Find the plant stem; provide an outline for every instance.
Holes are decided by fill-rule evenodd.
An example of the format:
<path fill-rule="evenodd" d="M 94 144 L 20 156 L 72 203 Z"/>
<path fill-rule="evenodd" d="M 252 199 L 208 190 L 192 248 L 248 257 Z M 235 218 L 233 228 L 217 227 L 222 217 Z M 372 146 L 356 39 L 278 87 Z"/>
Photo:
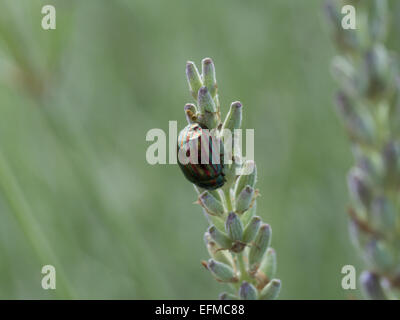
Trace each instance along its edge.
<path fill-rule="evenodd" d="M 231 198 L 230 193 L 230 188 L 225 186 L 222 188 L 225 200 L 227 211 L 229 212 L 233 211 L 233 207 Z"/>
<path fill-rule="evenodd" d="M 240 272 L 240 280 L 243 281 L 249 281 L 250 279 L 250 278 L 247 272 L 245 263 L 243 255 L 243 253 L 241 252 L 236 255 L 238 263 L 238 267 Z"/>

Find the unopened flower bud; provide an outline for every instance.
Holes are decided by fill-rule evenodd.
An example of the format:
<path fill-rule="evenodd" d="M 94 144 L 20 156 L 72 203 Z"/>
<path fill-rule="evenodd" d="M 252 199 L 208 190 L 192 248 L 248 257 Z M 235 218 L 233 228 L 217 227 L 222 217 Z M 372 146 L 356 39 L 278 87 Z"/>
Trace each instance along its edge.
<path fill-rule="evenodd" d="M 242 223 L 240 219 L 234 212 L 230 212 L 226 221 L 225 228 L 229 238 L 234 241 L 240 241 L 242 240 L 243 232 L 243 227 Z"/>
<path fill-rule="evenodd" d="M 202 60 L 202 73 L 204 87 L 205 85 L 213 98 L 215 96 L 217 92 L 217 84 L 216 80 L 215 67 L 213 62 L 211 58 L 206 58 Z"/>
<path fill-rule="evenodd" d="M 257 178 L 257 171 L 255 162 L 252 160 L 247 160 L 244 164 L 241 170 L 241 174 L 237 180 L 235 187 L 235 198 L 237 198 L 242 190 L 243 190 L 247 185 L 253 188 L 254 188 Z"/>
<path fill-rule="evenodd" d="M 260 294 L 260 299 L 263 300 L 273 300 L 277 298 L 279 294 L 281 286 L 281 281 L 277 279 L 273 279 L 263 288 Z"/>
<path fill-rule="evenodd" d="M 200 109 L 200 113 L 203 114 L 207 112 L 212 113 L 216 112 L 216 107 L 214 102 L 207 88 L 207 87 L 204 86 L 199 89 L 198 94 L 198 105 Z"/>
<path fill-rule="evenodd" d="M 241 128 L 242 116 L 242 104 L 238 101 L 231 103 L 230 109 L 226 117 L 223 125 L 223 129 L 229 129 L 233 135 L 235 129 L 239 129 Z"/>
<path fill-rule="evenodd" d="M 360 277 L 360 281 L 362 286 L 362 290 L 366 298 L 372 300 L 386 300 L 387 298 L 380 283 L 379 276 L 371 272 L 367 271 L 363 271 L 363 272 Z"/>
<path fill-rule="evenodd" d="M 261 220 L 260 217 L 256 216 L 254 216 L 245 228 L 243 233 L 243 237 L 242 241 L 246 243 L 250 243 L 255 237 L 258 231 L 261 224 Z"/>
<path fill-rule="evenodd" d="M 365 175 L 362 170 L 356 167 L 351 170 L 348 175 L 348 186 L 350 194 L 353 199 L 356 203 L 356 204 L 361 205 L 364 209 L 368 209 L 370 205 L 372 198 L 372 192 L 368 183 Z"/>
<path fill-rule="evenodd" d="M 198 199 L 198 203 L 206 210 L 206 212 L 212 215 L 222 216 L 224 212 L 224 208 L 221 202 L 216 199 L 210 192 L 206 191 L 202 192 L 204 193 L 201 193 Z"/>
<path fill-rule="evenodd" d="M 367 243 L 365 253 L 365 257 L 370 267 L 381 272 L 387 272 L 391 270 L 394 266 L 395 262 L 393 256 L 394 254 L 389 248 L 384 241 L 371 240 Z"/>
<path fill-rule="evenodd" d="M 363 249 L 365 245 L 368 240 L 367 234 L 360 228 L 360 222 L 356 219 L 358 219 L 356 216 L 351 218 L 349 222 L 349 228 L 350 238 L 352 242 L 359 250 L 363 250 Z"/>
<path fill-rule="evenodd" d="M 187 120 L 189 124 L 193 123 L 195 122 L 197 118 L 196 113 L 197 115 L 197 111 L 196 108 L 194 104 L 186 104 L 184 108 L 185 113 L 186 117 Z"/>
<path fill-rule="evenodd" d="M 199 90 L 203 84 L 202 83 L 201 78 L 196 66 L 193 62 L 189 61 L 188 61 L 186 65 L 186 71 L 187 79 L 192 96 L 197 100 L 198 92 Z"/>
<path fill-rule="evenodd" d="M 248 185 L 240 192 L 240 193 L 238 197 L 237 196 L 235 206 L 237 214 L 241 214 L 243 213 L 249 209 L 253 199 L 255 191 L 253 188 Z"/>
<path fill-rule="evenodd" d="M 338 112 L 344 123 L 345 128 L 351 140 L 361 143 L 369 145 L 373 144 L 375 137 L 375 130 L 374 123 L 372 119 L 370 114 L 365 112 L 360 112 L 355 105 L 355 101 L 352 101 L 344 92 L 340 92 L 337 96 L 336 101 L 336 105 Z"/>
<path fill-rule="evenodd" d="M 374 97 L 379 94 L 380 94 L 385 90 L 387 86 L 387 82 L 390 78 L 389 71 L 390 73 L 390 67 L 389 58 L 386 50 L 381 44 L 375 45 L 372 49 L 367 52 L 365 56 L 365 64 L 366 72 L 368 77 L 367 92 L 369 96 Z"/>
<path fill-rule="evenodd" d="M 257 209 L 257 203 L 256 199 L 255 199 L 251 208 L 241 215 L 241 219 L 244 226 L 247 226 L 249 222 L 253 218 L 256 213 Z"/>
<path fill-rule="evenodd" d="M 217 261 L 213 259 L 209 259 L 207 266 L 209 270 L 213 273 L 214 276 L 221 281 L 226 282 L 237 282 L 238 280 L 235 274 L 233 269 L 230 266 L 223 263 Z"/>
<path fill-rule="evenodd" d="M 199 89 L 198 94 L 198 106 L 200 110 L 200 113 L 198 117 L 198 121 L 203 124 L 208 128 L 211 129 L 216 127 L 218 123 L 218 118 L 216 110 L 216 106 L 213 99 L 208 91 L 207 87 L 204 86 Z"/>
<path fill-rule="evenodd" d="M 369 7 L 368 17 L 369 31 L 370 38 L 375 42 L 382 42 L 385 40 L 387 33 L 389 17 L 388 16 L 388 5 L 386 0 L 371 0 L 373 1 L 368 1 Z"/>
<path fill-rule="evenodd" d="M 360 150 L 355 148 L 354 150 L 355 160 L 356 158 L 357 167 L 360 168 L 364 175 L 364 178 L 367 179 L 368 177 L 368 181 L 380 181 L 382 178 L 382 170 L 381 159 L 378 158 L 380 157 L 374 156 L 368 156 L 362 153 L 357 151 Z"/>
<path fill-rule="evenodd" d="M 342 90 L 351 95 L 353 95 L 357 93 L 359 89 L 357 85 L 358 83 L 356 78 L 356 74 L 355 69 L 351 63 L 347 59 L 342 56 L 338 56 L 333 59 L 331 68 L 333 76 L 340 85 Z"/>
<path fill-rule="evenodd" d="M 276 253 L 274 249 L 272 248 L 268 248 L 266 253 L 263 259 L 261 264 L 260 269 L 264 274 L 267 278 L 268 280 L 272 279 L 275 275 L 277 267 L 276 257 Z"/>
<path fill-rule="evenodd" d="M 399 181 L 399 164 L 400 152 L 397 144 L 391 141 L 385 147 L 382 155 L 384 168 L 385 178 L 385 182 L 387 186 L 391 186 L 396 187 Z"/>
<path fill-rule="evenodd" d="M 257 298 L 257 290 L 252 284 L 245 281 L 244 281 L 240 287 L 239 290 L 239 295 L 240 299 L 245 300 L 256 300 Z"/>
<path fill-rule="evenodd" d="M 397 160 L 399 156 L 399 151 L 397 146 L 393 141 L 389 141 L 391 142 L 387 143 L 384 149 L 383 154 L 383 158 L 385 167 L 385 171 L 388 173 L 397 170 Z"/>
<path fill-rule="evenodd" d="M 212 239 L 222 248 L 227 249 L 231 248 L 232 244 L 232 242 L 225 233 L 224 233 L 219 230 L 214 226 L 211 226 L 208 230 L 209 233 Z"/>
<path fill-rule="evenodd" d="M 212 240 L 211 240 L 206 243 L 207 249 L 211 257 L 217 261 L 224 263 L 228 265 L 232 265 L 233 261 L 229 252 L 230 251 L 224 250 L 220 250 L 220 249 L 216 243 Z"/>
<path fill-rule="evenodd" d="M 390 200 L 385 197 L 381 196 L 376 198 L 372 201 L 371 210 L 371 218 L 372 224 L 374 228 L 383 232 L 388 232 L 386 231 L 394 230 L 395 226 L 396 218 L 396 211 L 394 206 Z"/>
<path fill-rule="evenodd" d="M 259 267 L 263 257 L 270 243 L 271 237 L 271 227 L 267 224 L 263 224 L 258 231 L 255 239 L 250 249 L 249 254 L 249 259 L 250 273 L 255 273 Z"/>

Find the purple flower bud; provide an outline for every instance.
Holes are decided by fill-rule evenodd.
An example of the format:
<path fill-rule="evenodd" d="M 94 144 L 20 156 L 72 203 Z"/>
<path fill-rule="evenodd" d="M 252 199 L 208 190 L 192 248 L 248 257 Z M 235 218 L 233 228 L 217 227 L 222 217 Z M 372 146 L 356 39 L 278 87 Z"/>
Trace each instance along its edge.
<path fill-rule="evenodd" d="M 243 232 L 243 226 L 241 221 L 239 217 L 233 212 L 230 212 L 228 216 L 225 227 L 227 233 L 230 239 L 234 241 L 240 241 L 242 240 Z"/>
<path fill-rule="evenodd" d="M 360 281 L 362 286 L 363 292 L 366 297 L 367 298 L 371 300 L 386 300 L 387 298 L 380 283 L 380 281 L 379 276 L 373 273 L 368 271 L 364 271 L 361 275 L 360 277 Z"/>
<path fill-rule="evenodd" d="M 239 295 L 240 299 L 245 300 L 256 300 L 257 298 L 257 290 L 252 284 L 245 281 L 244 281 L 240 287 L 239 290 Z"/>

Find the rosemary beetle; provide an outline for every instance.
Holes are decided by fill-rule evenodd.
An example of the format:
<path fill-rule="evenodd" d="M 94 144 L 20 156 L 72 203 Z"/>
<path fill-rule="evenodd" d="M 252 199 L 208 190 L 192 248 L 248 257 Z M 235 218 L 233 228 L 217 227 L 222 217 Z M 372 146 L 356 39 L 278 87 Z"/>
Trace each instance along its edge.
<path fill-rule="evenodd" d="M 217 134 L 213 135 L 205 126 L 197 123 L 193 123 L 186 126 L 180 133 L 178 137 L 177 149 L 178 155 L 178 163 L 184 175 L 189 181 L 202 188 L 212 190 L 222 187 L 225 181 L 223 158 L 223 144 Z"/>

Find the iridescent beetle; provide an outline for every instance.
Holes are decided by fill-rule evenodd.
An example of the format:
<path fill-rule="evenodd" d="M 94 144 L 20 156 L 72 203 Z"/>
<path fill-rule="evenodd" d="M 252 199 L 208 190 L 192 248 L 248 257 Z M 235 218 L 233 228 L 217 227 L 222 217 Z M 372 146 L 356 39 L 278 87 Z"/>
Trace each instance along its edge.
<path fill-rule="evenodd" d="M 178 153 L 178 163 L 182 171 L 187 179 L 199 187 L 210 190 L 217 189 L 224 185 L 225 181 L 223 158 L 223 145 L 220 138 L 212 134 L 206 127 L 196 123 L 193 123 L 186 126 L 180 133 L 178 137 L 177 151 Z M 181 159 L 182 156 L 188 160 L 182 163 Z"/>

